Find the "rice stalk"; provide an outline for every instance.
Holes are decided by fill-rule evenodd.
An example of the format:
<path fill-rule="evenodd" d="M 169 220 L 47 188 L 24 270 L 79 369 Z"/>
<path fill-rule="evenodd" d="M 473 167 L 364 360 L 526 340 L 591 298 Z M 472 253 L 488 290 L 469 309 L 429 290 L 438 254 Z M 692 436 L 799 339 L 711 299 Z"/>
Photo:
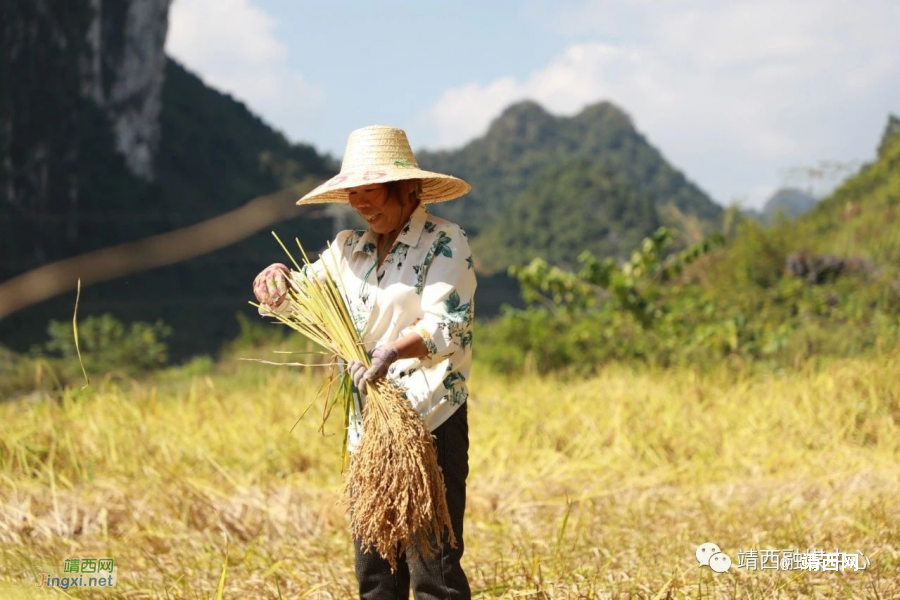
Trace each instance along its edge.
<path fill-rule="evenodd" d="M 85 369 L 80 349 L 77 322 L 77 315 L 80 298 L 81 288 L 81 283 L 80 278 L 78 278 L 77 285 L 77 289 L 74 312 L 73 313 L 73 329 L 74 343 L 77 355 L 85 381 L 85 385 L 80 389 L 84 389 L 90 385 L 89 379 Z"/>

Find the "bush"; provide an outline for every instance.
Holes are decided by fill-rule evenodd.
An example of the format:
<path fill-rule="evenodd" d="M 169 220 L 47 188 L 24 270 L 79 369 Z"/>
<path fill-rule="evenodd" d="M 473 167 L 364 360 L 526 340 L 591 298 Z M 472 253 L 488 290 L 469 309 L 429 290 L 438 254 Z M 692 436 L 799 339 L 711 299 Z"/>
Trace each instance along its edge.
<path fill-rule="evenodd" d="M 222 358 L 230 358 L 255 353 L 255 351 L 283 346 L 287 340 L 300 341 L 300 335 L 292 336 L 293 331 L 270 318 L 257 317 L 248 317 L 242 313 L 237 313 L 236 318 L 238 322 L 239 330 L 237 337 L 223 345 L 220 353 Z"/>
<path fill-rule="evenodd" d="M 164 366 L 168 356 L 168 348 L 163 340 L 172 334 L 172 329 L 161 321 L 153 323 L 135 322 L 128 326 L 109 314 L 96 317 L 89 317 L 78 323 L 79 344 L 85 368 L 91 371 L 107 372 L 114 371 L 130 375 L 146 372 Z M 72 324 L 68 322 L 51 321 L 48 327 L 49 340 L 43 349 L 66 360 L 72 368 L 81 369 L 77 365 L 78 358 Z"/>
<path fill-rule="evenodd" d="M 663 367 L 688 364 L 702 366 L 728 361 L 741 367 L 764 368 L 792 366 L 816 356 L 847 356 L 900 346 L 900 287 L 887 276 L 858 273 L 844 274 L 818 284 L 783 274 L 789 236 L 784 226 L 767 230 L 750 223 L 723 250 L 708 242 L 664 260 L 658 257 L 666 236 L 659 234 L 645 241 L 629 262 L 599 261 L 588 255 L 582 256 L 583 269 L 573 274 L 538 261 L 516 270 L 528 308 L 520 311 L 505 307 L 501 317 L 479 328 L 478 357 L 499 372 L 512 373 L 521 370 L 583 374 L 608 361 L 635 361 Z"/>

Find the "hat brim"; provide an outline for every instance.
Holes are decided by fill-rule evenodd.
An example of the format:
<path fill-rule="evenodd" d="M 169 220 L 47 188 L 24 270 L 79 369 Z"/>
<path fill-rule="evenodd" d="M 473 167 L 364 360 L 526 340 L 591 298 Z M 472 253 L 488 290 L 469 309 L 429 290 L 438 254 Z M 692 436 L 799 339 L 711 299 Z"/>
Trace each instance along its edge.
<path fill-rule="evenodd" d="M 423 203 L 433 203 L 451 200 L 464 195 L 470 191 L 471 187 L 467 182 L 452 176 L 411 167 L 399 169 L 394 168 L 372 169 L 366 171 L 341 173 L 323 183 L 298 200 L 296 204 L 301 205 L 319 203 L 348 203 L 348 189 L 364 185 L 414 179 L 422 179 L 422 193 L 420 198 Z"/>

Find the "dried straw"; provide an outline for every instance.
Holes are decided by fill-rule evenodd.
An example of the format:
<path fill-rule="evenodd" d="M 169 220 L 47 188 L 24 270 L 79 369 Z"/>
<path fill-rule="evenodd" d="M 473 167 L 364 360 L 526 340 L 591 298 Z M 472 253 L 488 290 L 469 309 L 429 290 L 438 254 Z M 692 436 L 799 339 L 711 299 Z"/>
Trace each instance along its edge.
<path fill-rule="evenodd" d="M 350 530 L 365 551 L 375 550 L 396 570 L 399 557 L 410 550 L 424 557 L 434 556 L 444 533 L 452 547 L 457 547 L 446 501 L 446 488 L 433 441 L 422 420 L 394 384 L 384 379 L 369 385 L 363 416 L 364 436 L 345 476 L 344 503 L 350 515 Z M 325 264 L 326 257 L 332 256 L 331 247 L 323 254 L 323 269 L 317 274 L 298 240 L 304 267 L 300 266 L 279 239 L 279 243 L 297 267 L 288 291 L 289 310 L 273 315 L 282 323 L 299 332 L 346 362 L 355 360 L 371 365 L 352 320 L 344 294 L 340 272 L 335 265 Z M 326 402 L 325 420 L 338 399 L 343 401 L 344 416 L 348 414 L 351 402 L 347 374 L 342 374 L 331 379 L 341 379 L 332 402 Z M 347 442 L 345 433 L 343 455 Z"/>
<path fill-rule="evenodd" d="M 345 499 L 350 509 L 351 531 L 358 537 L 364 551 L 375 550 L 390 563 L 392 571 L 396 569 L 398 558 L 410 550 L 424 557 L 434 556 L 444 531 L 448 531 L 448 540 L 452 547 L 457 547 L 457 541 L 451 525 L 443 475 L 437 461 L 433 435 L 427 431 L 421 418 L 401 395 L 397 387 L 384 380 L 369 386 L 368 400 L 363 411 L 364 434 L 356 454 L 350 462 L 349 476 L 345 482 Z"/>

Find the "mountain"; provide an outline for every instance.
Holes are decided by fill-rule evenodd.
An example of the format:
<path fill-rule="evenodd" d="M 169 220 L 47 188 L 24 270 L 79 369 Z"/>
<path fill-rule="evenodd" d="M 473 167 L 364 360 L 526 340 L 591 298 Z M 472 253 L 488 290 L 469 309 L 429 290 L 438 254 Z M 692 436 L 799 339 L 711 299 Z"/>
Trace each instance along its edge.
<path fill-rule="evenodd" d="M 151 236 L 208 220 L 258 197 L 298 183 L 309 187 L 336 172 L 338 165 L 306 144 L 292 144 L 229 95 L 218 93 L 163 53 L 169 0 L 128 0 L 100 5 L 89 0 L 69 1 L 64 8 L 42 1 L 16 3 L 3 25 L 0 106 L 0 282 L 49 262 Z M 79 316 L 109 312 L 126 321 L 162 319 L 173 327 L 172 352 L 175 357 L 213 350 L 238 331 L 235 312 L 252 312 L 250 282 L 261 267 L 285 258 L 267 230 L 220 250 L 191 260 L 87 287 L 82 293 Z M 21 350 L 44 338 L 48 319 L 71 320 L 74 291 L 0 319 L 1 344 Z M 331 235 L 331 219 L 321 211 L 297 208 L 287 201 L 294 219 L 275 228 L 286 239 L 298 236 L 311 248 L 319 248 Z"/>
<path fill-rule="evenodd" d="M 800 190 L 789 188 L 783 188 L 778 190 L 768 198 L 760 212 L 756 213 L 757 219 L 766 222 L 771 221 L 780 209 L 788 218 L 795 218 L 809 211 L 816 205 L 817 201 L 814 197 Z"/>
<path fill-rule="evenodd" d="M 319 154 L 313 147 L 305 144 L 292 144 L 280 133 L 265 123 L 242 103 L 205 85 L 199 78 L 172 59 L 167 59 L 160 120 L 162 134 L 157 158 L 162 207 L 172 228 L 212 217 L 242 204 L 253 197 L 305 179 L 320 180 L 335 174 L 340 167 L 333 159 Z"/>
<path fill-rule="evenodd" d="M 515 203 L 528 203 L 521 196 L 549 170 L 568 164 L 596 165 L 615 177 L 621 184 L 631 187 L 638 196 L 647 198 L 655 206 L 660 221 L 693 236 L 716 229 L 723 209 L 677 170 L 638 132 L 626 112 L 608 102 L 599 102 L 570 117 L 555 117 L 533 101 L 524 101 L 511 106 L 493 121 L 485 135 L 458 149 L 438 152 L 422 151 L 416 154 L 422 168 L 446 172 L 462 177 L 472 184 L 474 190 L 463 199 L 434 207 L 436 212 L 459 223 L 477 238 L 482 233 L 488 233 L 493 240 L 504 237 L 491 229 L 505 227 L 508 212 Z M 568 207 L 579 210 L 593 210 L 588 206 L 580 206 L 570 200 Z M 488 261 L 496 268 L 505 267 L 508 261 Z M 554 223 L 546 223 L 552 230 L 556 231 Z"/>
<path fill-rule="evenodd" d="M 649 196 L 636 191 L 634 187 L 597 162 L 583 157 L 575 157 L 542 171 L 535 181 L 516 198 L 504 215 L 502 226 L 490 228 L 475 240 L 476 254 L 486 270 L 507 265 L 524 264 L 539 257 L 553 264 L 572 270 L 577 268 L 577 256 L 586 249 L 598 256 L 609 256 L 623 259 L 662 223 L 655 204 Z"/>

